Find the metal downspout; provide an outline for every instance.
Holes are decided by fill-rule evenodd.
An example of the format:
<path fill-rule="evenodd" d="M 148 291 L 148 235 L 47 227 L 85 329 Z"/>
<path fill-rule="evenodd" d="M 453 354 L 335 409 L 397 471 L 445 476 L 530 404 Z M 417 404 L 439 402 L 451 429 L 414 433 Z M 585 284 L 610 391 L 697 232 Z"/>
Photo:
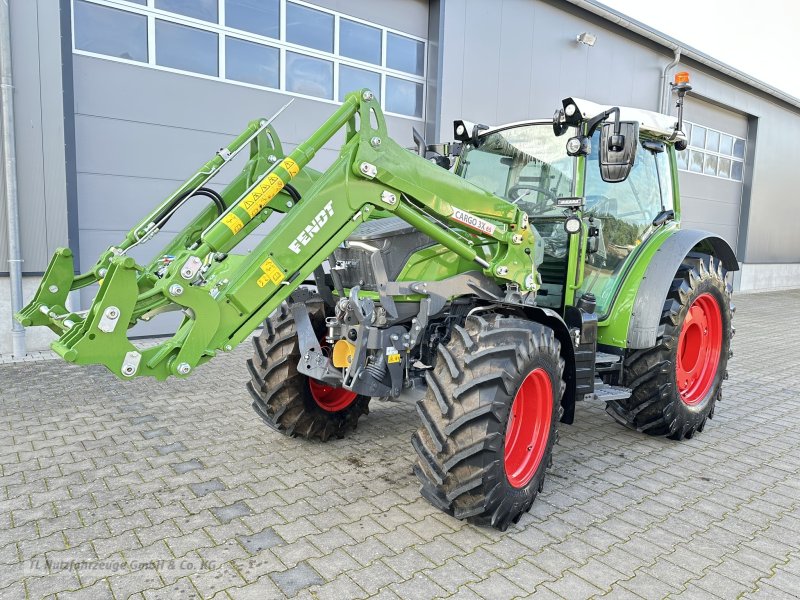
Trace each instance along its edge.
<path fill-rule="evenodd" d="M 673 61 L 666 65 L 663 70 L 660 81 L 659 94 L 659 113 L 664 114 L 669 114 L 669 92 L 667 91 L 668 73 L 680 60 L 681 56 L 681 48 L 679 47 L 674 50 L 674 57 Z"/>
<path fill-rule="evenodd" d="M 9 271 L 11 290 L 12 352 L 15 359 L 26 355 L 25 331 L 22 325 L 14 319 L 15 313 L 23 308 L 23 302 L 20 235 L 19 234 L 19 210 L 17 194 L 16 159 L 13 100 L 13 88 L 11 64 L 10 21 L 9 0 L 0 0 L 0 111 L 2 118 L 0 129 L 2 136 L 2 152 L 4 172 L 3 185 L 7 208 Z"/>

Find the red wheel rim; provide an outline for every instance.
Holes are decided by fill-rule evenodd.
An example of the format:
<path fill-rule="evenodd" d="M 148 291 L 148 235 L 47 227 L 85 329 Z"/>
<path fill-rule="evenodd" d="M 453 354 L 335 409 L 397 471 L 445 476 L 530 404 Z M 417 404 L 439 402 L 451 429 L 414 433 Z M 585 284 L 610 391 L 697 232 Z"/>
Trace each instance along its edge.
<path fill-rule="evenodd" d="M 309 387 L 311 395 L 318 406 L 323 409 L 330 412 L 337 412 L 345 409 L 354 401 L 357 395 L 355 392 L 339 387 L 330 386 L 316 379 L 308 378 Z M 320 342 L 321 348 L 327 348 L 328 346 L 323 336 Z"/>
<path fill-rule="evenodd" d="M 676 380 L 680 397 L 684 404 L 691 406 L 696 405 L 703 401 L 712 387 L 716 376 L 720 358 L 723 334 L 721 310 L 717 301 L 710 293 L 704 293 L 694 300 L 688 311 L 679 336 L 676 360 Z"/>
<path fill-rule="evenodd" d="M 309 378 L 308 381 L 311 395 L 318 406 L 327 411 L 332 412 L 336 412 L 347 408 L 355 399 L 357 395 L 355 392 L 339 387 L 333 387 L 314 379 Z"/>
<path fill-rule="evenodd" d="M 551 423 L 553 404 L 552 384 L 546 371 L 540 367 L 530 372 L 523 381 L 512 403 L 505 435 L 504 464 L 507 479 L 512 486 L 520 489 L 529 483 L 538 469 L 547 447 Z"/>

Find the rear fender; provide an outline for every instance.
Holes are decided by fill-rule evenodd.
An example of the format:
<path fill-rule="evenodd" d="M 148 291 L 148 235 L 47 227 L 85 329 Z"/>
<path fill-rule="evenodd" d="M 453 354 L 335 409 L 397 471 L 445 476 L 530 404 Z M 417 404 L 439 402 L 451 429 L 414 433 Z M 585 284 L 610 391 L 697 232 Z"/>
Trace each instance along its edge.
<path fill-rule="evenodd" d="M 734 251 L 724 239 L 708 231 L 685 229 L 675 229 L 652 255 L 649 263 L 638 281 L 633 280 L 635 269 L 622 286 L 634 302 L 616 302 L 610 318 L 601 324 L 598 343 L 633 349 L 651 348 L 656 344 L 664 302 L 675 275 L 685 257 L 692 252 L 702 252 L 716 257 L 728 271 L 737 271 L 739 267 Z"/>

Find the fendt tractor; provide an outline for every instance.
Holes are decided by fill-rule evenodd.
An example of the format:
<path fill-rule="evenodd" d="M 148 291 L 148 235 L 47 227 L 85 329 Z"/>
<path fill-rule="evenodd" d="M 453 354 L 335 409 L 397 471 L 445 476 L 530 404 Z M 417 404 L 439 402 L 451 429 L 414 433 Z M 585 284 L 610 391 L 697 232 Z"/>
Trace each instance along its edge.
<path fill-rule="evenodd" d="M 681 126 L 686 82 L 676 84 L 678 117 L 566 98 L 553 118 L 491 127 L 456 120 L 453 143 L 428 144 L 415 132 L 416 150 L 404 148 L 389 137 L 378 99 L 367 89 L 354 92 L 310 138 L 285 155 L 270 118 L 254 121 L 82 274 L 76 274 L 70 249 L 58 249 L 33 300 L 16 316 L 25 326 L 48 326 L 60 336 L 51 347 L 70 363 L 104 365 L 119 378 L 189 376 L 198 366 L 252 336 L 256 351 L 247 363 L 254 410 L 269 426 L 286 435 L 323 441 L 344 436 L 367 411 L 371 399 L 392 399 L 415 386 L 420 426 L 411 438 L 423 497 L 452 516 L 504 530 L 530 509 L 550 466 L 559 423 L 573 423 L 576 401 L 604 401 L 609 414 L 623 425 L 645 433 L 680 440 L 703 430 L 719 399 L 732 337 L 730 272 L 739 268 L 734 253 L 724 239 L 704 231 L 681 229 L 676 154 L 688 145 Z M 173 309 L 183 314 L 174 336 L 144 350 L 130 341 L 129 330 L 137 323 Z M 152 240 L 180 208 L 188 204 L 201 208 L 149 264 L 138 264 L 130 251 Z M 336 161 L 322 173 L 306 165 L 342 128 L 346 138 Z M 250 154 L 243 169 L 223 190 L 208 185 L 246 147 Z M 68 292 L 94 284 L 100 287 L 88 311 L 69 311 Z M 250 253 L 234 254 L 234 249 L 272 215 L 277 222 Z"/>

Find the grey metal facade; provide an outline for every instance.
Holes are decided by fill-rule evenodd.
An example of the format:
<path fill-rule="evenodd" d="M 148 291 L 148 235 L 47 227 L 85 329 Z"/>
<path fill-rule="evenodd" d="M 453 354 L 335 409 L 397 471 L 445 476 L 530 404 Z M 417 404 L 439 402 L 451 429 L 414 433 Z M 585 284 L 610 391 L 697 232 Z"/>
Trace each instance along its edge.
<path fill-rule="evenodd" d="M 285 93 L 72 50 L 71 0 L 11 0 L 18 176 L 25 273 L 39 275 L 56 247 L 68 244 L 77 250 L 81 266 L 88 267 L 102 250 L 117 240 L 147 209 L 166 195 L 254 118 L 271 114 L 292 96 Z M 397 140 L 411 142 L 411 126 L 424 129 L 429 140 L 450 140 L 452 119 L 463 118 L 493 124 L 550 115 L 564 96 L 584 97 L 599 102 L 658 110 L 660 75 L 674 55 L 668 47 L 565 0 L 307 0 L 309 4 L 426 40 L 424 115 L 421 119 L 389 116 L 390 131 Z M 744 269 L 737 285 L 748 288 L 800 285 L 800 239 L 786 213 L 793 207 L 788 166 L 798 162 L 800 151 L 792 142 L 800 136 L 800 109 L 782 94 L 772 94 L 692 59 L 684 59 L 674 70 L 690 70 L 694 89 L 687 107 L 687 119 L 746 138 L 747 152 L 742 183 L 681 171 L 685 223 L 719 232 L 735 246 Z M 335 108 L 335 103 L 295 95 L 292 107 L 275 122 L 283 141 L 290 149 L 304 139 Z M 5 216 L 0 209 L 0 266 L 7 262 Z M 336 140 L 318 156 L 318 167 L 328 165 L 337 151 Z M 593 48 L 577 43 L 576 35 L 587 30 L 598 37 Z M 233 176 L 235 167 L 218 179 L 221 186 Z M 5 344 L 5 322 L 0 327 L 0 353 Z M 111 7 L 117 0 L 95 0 Z"/>
<path fill-rule="evenodd" d="M 12 68 L 14 79 L 15 126 L 21 227 L 20 235 L 23 254 L 23 270 L 27 273 L 43 272 L 55 248 L 68 244 L 68 212 L 64 125 L 61 38 L 61 16 L 58 3 L 51 0 L 10 1 L 11 22 Z M 6 216 L 3 208 L 0 212 L 0 273 L 7 272 L 8 253 Z"/>

